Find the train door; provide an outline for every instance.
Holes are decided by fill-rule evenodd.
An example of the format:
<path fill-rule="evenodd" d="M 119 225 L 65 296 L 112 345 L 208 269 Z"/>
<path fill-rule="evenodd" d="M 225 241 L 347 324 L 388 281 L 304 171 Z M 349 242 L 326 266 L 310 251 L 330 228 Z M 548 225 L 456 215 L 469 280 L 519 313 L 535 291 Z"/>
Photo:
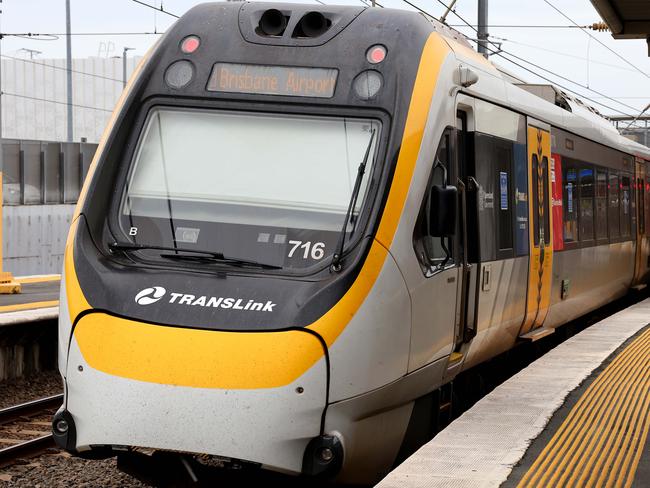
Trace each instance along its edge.
<path fill-rule="evenodd" d="M 637 158 L 635 165 L 635 177 L 634 182 L 636 205 L 637 218 L 636 233 L 636 248 L 635 263 L 634 284 L 640 284 L 646 269 L 646 262 L 644 258 L 644 237 L 646 233 L 645 226 L 645 200 L 648 196 L 646 190 L 646 171 L 644 161 Z"/>
<path fill-rule="evenodd" d="M 552 276 L 553 248 L 551 203 L 552 199 L 552 178 L 551 137 L 549 125 L 529 118 L 527 130 L 529 200 L 529 263 L 526 308 L 526 312 L 520 333 L 520 338 L 535 340 L 549 333 L 553 330 L 542 327 L 550 306 L 550 299 Z"/>
<path fill-rule="evenodd" d="M 460 205 L 459 220 L 459 277 L 455 335 L 455 349 L 456 354 L 477 334 L 477 285 L 479 265 L 477 248 L 479 237 L 476 209 L 477 204 L 476 197 L 478 184 L 475 178 L 473 139 L 470 135 L 470 131 L 473 125 L 473 101 L 468 97 L 459 97 L 459 109 L 457 113 L 458 183 Z"/>

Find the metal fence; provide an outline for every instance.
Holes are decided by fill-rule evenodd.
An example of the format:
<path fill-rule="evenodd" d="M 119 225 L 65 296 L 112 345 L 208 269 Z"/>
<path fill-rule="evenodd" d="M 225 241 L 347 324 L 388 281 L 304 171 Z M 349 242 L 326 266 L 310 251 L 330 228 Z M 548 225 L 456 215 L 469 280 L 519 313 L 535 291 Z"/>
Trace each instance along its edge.
<path fill-rule="evenodd" d="M 98 144 L 15 140 L 2 140 L 3 160 L 3 197 L 4 205 L 34 205 L 69 204 L 77 201 L 85 177 Z"/>

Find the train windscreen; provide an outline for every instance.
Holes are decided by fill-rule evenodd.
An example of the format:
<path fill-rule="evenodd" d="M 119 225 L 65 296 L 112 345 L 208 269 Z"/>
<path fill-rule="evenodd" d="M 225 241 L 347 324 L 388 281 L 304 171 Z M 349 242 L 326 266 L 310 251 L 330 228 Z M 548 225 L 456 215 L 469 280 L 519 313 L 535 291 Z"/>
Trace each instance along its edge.
<path fill-rule="evenodd" d="M 267 262 L 284 267 L 307 267 L 333 253 L 351 197 L 359 167 L 370 144 L 370 151 L 357 202 L 347 231 L 352 232 L 364 203 L 375 161 L 376 146 L 381 126 L 379 121 L 372 119 L 165 108 L 155 108 L 149 115 L 137 148 L 122 202 L 120 215 L 123 231 L 136 243 L 181 247 L 192 247 Z"/>

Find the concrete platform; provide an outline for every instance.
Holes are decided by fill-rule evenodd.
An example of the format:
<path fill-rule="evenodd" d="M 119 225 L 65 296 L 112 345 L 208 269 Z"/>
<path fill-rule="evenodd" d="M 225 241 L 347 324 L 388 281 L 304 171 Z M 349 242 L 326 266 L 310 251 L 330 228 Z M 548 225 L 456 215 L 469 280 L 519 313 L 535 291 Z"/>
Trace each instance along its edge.
<path fill-rule="evenodd" d="M 563 343 L 498 387 L 421 448 L 377 485 L 381 488 L 444 487 L 512 487 L 609 486 L 650 487 L 650 448 L 648 440 L 650 423 L 650 298 L 593 325 Z"/>
<path fill-rule="evenodd" d="M 58 318 L 60 275 L 43 275 L 37 276 L 16 277 L 16 280 L 22 284 L 22 292 L 18 294 L 0 294 L 0 326 L 53 318 Z"/>

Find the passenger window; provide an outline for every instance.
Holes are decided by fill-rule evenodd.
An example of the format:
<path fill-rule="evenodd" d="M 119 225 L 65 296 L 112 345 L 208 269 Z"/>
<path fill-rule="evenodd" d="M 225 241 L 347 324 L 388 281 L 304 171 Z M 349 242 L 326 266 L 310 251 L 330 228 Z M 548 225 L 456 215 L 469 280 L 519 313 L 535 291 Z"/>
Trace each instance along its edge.
<path fill-rule="evenodd" d="M 425 271 L 430 271 L 436 266 L 442 263 L 447 257 L 441 238 L 431 236 L 429 230 L 429 221 L 431 189 L 434 185 L 443 185 L 443 171 L 439 170 L 432 171 L 429 180 L 428 189 L 423 200 L 421 209 L 416 224 L 414 232 L 414 248 L 419 261 Z M 451 137 L 452 133 L 451 129 L 447 129 L 444 133 L 440 141 L 432 167 L 436 160 L 442 163 L 447 170 L 447 183 L 451 185 Z M 450 253 L 452 254 L 451 239 L 445 239 L 445 244 Z"/>
<path fill-rule="evenodd" d="M 645 232 L 645 192 L 644 179 L 638 177 L 636 181 L 639 194 L 639 233 L 643 235 Z"/>
<path fill-rule="evenodd" d="M 580 170 L 580 207 L 579 230 L 579 236 L 581 241 L 589 241 L 594 239 L 594 177 L 592 168 L 583 166 Z"/>
<path fill-rule="evenodd" d="M 644 200 L 645 210 L 644 208 L 645 224 L 644 229 L 646 234 L 650 228 L 650 182 L 646 178 L 644 185 Z"/>
<path fill-rule="evenodd" d="M 608 195 L 608 209 L 609 207 L 608 215 L 609 235 L 610 239 L 618 238 L 620 236 L 619 223 L 619 177 L 615 172 L 611 171 L 609 172 Z"/>
<path fill-rule="evenodd" d="M 622 175 L 621 179 L 620 188 L 620 225 L 621 237 L 631 237 L 631 222 L 632 196 L 630 184 L 630 177 L 627 175 Z"/>
<path fill-rule="evenodd" d="M 577 214 L 578 208 L 577 201 L 578 197 L 577 180 L 577 170 L 567 165 L 563 166 L 563 180 L 564 184 L 563 191 L 563 211 L 564 221 L 563 234 L 565 243 L 577 242 Z"/>
<path fill-rule="evenodd" d="M 597 170 L 596 177 L 595 199 L 596 229 L 596 239 L 605 239 L 608 237 L 607 228 L 607 173 L 603 170 Z"/>

